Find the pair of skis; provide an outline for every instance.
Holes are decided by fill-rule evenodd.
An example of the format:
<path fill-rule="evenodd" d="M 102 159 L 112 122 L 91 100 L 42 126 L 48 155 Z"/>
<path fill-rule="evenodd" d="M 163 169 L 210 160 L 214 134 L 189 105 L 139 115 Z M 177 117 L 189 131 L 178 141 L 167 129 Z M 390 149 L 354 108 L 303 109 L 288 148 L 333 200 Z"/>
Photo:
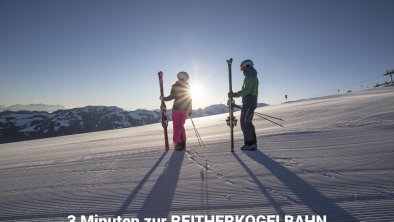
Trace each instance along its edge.
<path fill-rule="evenodd" d="M 166 112 L 167 109 L 164 101 L 161 101 L 161 107 L 160 105 L 161 115 L 162 116 L 161 121 L 164 131 L 165 146 L 165 150 L 168 151 L 169 149 L 168 133 L 167 130 L 168 125 L 168 121 L 167 117 Z M 163 80 L 163 73 L 161 70 L 158 74 L 160 87 L 160 93 L 161 97 L 164 97 Z"/>
<path fill-rule="evenodd" d="M 231 146 L 231 152 L 234 152 L 234 127 L 236 126 L 237 122 L 237 120 L 234 115 L 235 106 L 235 102 L 232 96 L 230 96 L 227 105 L 228 105 L 229 115 L 226 120 L 227 124 L 230 128 Z M 231 58 L 227 60 L 228 67 L 229 81 L 229 91 L 231 95 L 233 93 L 232 88 L 232 73 L 231 68 L 233 59 Z"/>

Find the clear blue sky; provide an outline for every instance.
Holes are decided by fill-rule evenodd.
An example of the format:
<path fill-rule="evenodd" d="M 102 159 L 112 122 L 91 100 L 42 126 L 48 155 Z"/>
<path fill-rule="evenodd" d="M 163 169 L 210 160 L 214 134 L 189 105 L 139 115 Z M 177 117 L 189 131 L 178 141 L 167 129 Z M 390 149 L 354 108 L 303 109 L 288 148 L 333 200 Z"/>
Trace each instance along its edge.
<path fill-rule="evenodd" d="M 285 93 L 292 100 L 307 98 L 351 90 L 359 90 L 387 80 L 382 76 L 386 70 L 394 68 L 394 0 L 332 0 L 328 1 L 310 0 L 235 1 L 231 0 L 168 1 L 70 0 L 0 0 L 0 105 L 37 103 L 62 104 L 68 108 L 95 105 L 117 106 L 130 110 L 141 108 L 153 109 L 159 107 L 159 88 L 157 72 L 163 70 L 165 77 L 165 94 L 169 93 L 170 87 L 176 80 L 176 73 L 184 69 L 191 75 L 191 85 L 200 85 L 204 90 L 202 97 L 195 99 L 194 108 L 204 107 L 216 103 L 226 103 L 228 89 L 227 58 L 234 57 L 233 72 L 233 91 L 241 89 L 243 77 L 238 64 L 244 59 L 252 59 L 259 74 L 259 102 L 274 104 L 283 102 Z"/>

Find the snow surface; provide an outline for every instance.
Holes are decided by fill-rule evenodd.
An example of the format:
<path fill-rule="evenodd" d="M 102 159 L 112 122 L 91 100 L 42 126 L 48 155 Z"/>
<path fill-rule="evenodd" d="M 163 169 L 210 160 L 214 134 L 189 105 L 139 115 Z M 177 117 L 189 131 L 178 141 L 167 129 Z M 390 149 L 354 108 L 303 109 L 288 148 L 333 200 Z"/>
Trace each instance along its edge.
<path fill-rule="evenodd" d="M 189 146 L 187 152 L 164 152 L 163 133 L 161 123 L 138 127 L 5 144 L 0 144 L 0 221 L 69 221 L 68 215 L 98 215 L 102 217 L 167 217 L 187 214 L 220 215 L 327 215 L 327 221 L 394 221 L 394 86 L 365 91 L 306 100 L 260 108 L 255 111 L 285 119 L 285 128 L 281 128 L 255 116 L 254 122 L 258 138 L 259 151 L 239 151 L 244 139 L 239 126 L 235 129 L 236 153 L 230 153 L 229 130 L 225 121 L 227 114 L 193 119 L 207 148 L 199 147 L 190 120 L 186 124 Z M 171 121 L 168 136 L 172 137 Z"/>

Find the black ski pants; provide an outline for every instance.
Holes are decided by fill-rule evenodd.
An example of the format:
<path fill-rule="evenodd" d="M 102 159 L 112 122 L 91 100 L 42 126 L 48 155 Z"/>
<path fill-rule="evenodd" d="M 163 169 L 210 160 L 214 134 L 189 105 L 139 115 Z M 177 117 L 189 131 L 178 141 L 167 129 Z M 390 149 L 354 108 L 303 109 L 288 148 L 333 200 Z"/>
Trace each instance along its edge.
<path fill-rule="evenodd" d="M 251 95 L 247 95 L 243 97 L 242 96 L 242 101 L 243 105 L 242 105 L 240 121 L 241 128 L 243 132 L 245 145 L 253 145 L 257 143 L 256 133 L 255 132 L 255 128 L 252 122 L 254 114 L 254 112 L 257 106 L 257 96 Z"/>

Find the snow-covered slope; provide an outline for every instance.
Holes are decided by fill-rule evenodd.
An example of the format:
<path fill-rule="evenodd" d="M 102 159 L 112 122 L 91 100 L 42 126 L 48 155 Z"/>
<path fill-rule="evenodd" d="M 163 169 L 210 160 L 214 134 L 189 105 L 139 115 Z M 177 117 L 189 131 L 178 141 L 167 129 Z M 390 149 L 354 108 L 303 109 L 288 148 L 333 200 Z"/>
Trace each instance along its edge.
<path fill-rule="evenodd" d="M 199 148 L 191 123 L 186 124 L 189 148 L 187 152 L 164 152 L 163 131 L 160 124 L 156 124 L 132 128 L 59 137 L 0 145 L 0 221 L 69 221 L 68 216 L 74 214 L 79 222 L 81 214 L 102 217 L 170 217 L 174 215 L 221 215 L 280 215 L 283 221 L 283 215 L 327 215 L 327 221 L 394 221 L 394 86 L 355 93 L 307 100 L 260 108 L 255 111 L 285 119 L 285 128 L 281 128 L 257 117 L 254 121 L 258 137 L 259 150 L 246 152 L 236 149 L 235 153 L 230 153 L 229 130 L 225 122 L 226 114 L 193 119 L 206 146 Z M 242 146 L 242 134 L 238 126 L 235 131 L 236 147 Z M 173 132 L 169 126 L 170 139 Z"/>

